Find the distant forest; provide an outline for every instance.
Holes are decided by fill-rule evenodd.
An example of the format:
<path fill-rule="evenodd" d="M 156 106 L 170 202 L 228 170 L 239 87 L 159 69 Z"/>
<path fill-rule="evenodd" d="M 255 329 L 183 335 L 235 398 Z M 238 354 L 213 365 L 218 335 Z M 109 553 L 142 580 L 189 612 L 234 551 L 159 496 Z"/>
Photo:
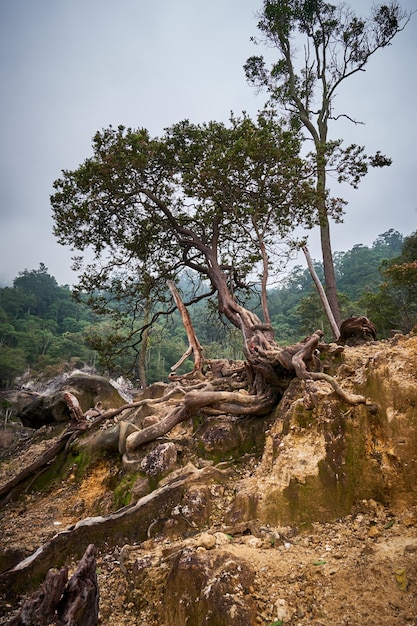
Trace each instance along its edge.
<path fill-rule="evenodd" d="M 51 377 L 68 370 L 88 365 L 109 376 L 116 377 L 124 375 L 137 384 L 135 366 L 140 349 L 130 347 L 120 326 L 116 328 L 111 318 L 93 311 L 66 286 L 59 286 L 42 262 L 37 270 L 24 270 L 13 280 L 13 286 L 0 289 L 0 388 L 7 388 L 17 377 L 27 374 L 35 376 Z M 366 315 L 376 324 L 378 339 L 388 338 L 393 331 L 408 333 L 417 323 L 417 231 L 408 237 L 404 237 L 394 229 L 377 236 L 371 248 L 357 243 L 350 251 L 336 253 L 334 259 L 343 316 Z M 296 266 L 288 273 L 279 286 L 268 292 L 269 311 L 277 340 L 281 345 L 292 344 L 319 328 L 324 330 L 326 340 L 331 340 L 331 332 L 309 272 L 301 266 Z M 179 313 L 159 317 L 149 337 L 146 355 L 146 379 L 148 383 L 167 379 L 171 366 L 186 352 L 187 340 Z M 203 300 L 189 309 L 193 325 L 208 358 L 241 358 L 241 337 L 239 332 L 219 318 L 217 311 L 208 301 Z M 260 312 L 259 293 L 255 290 L 240 294 L 247 307 Z M 180 289 L 186 300 L 189 279 L 184 276 Z M 315 262 L 316 271 L 322 279 L 323 274 L 321 262 Z M 129 322 L 128 310 L 124 321 Z"/>

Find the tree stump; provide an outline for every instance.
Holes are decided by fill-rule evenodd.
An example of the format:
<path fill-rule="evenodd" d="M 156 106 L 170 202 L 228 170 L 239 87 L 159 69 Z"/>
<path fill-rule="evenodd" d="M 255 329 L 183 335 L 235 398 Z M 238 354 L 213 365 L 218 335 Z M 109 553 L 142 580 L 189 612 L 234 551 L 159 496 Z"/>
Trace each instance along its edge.
<path fill-rule="evenodd" d="M 366 316 L 353 316 L 341 322 L 339 343 L 352 346 L 359 345 L 368 341 L 372 341 L 376 340 L 376 327 Z"/>
<path fill-rule="evenodd" d="M 96 547 L 91 543 L 85 552 L 68 584 L 68 569 L 65 565 L 60 571 L 50 569 L 39 589 L 29 598 L 25 601 L 20 611 L 10 622 L 10 626 L 47 626 L 53 622 L 58 626 L 94 626 L 98 625 L 99 593 L 96 571 Z"/>

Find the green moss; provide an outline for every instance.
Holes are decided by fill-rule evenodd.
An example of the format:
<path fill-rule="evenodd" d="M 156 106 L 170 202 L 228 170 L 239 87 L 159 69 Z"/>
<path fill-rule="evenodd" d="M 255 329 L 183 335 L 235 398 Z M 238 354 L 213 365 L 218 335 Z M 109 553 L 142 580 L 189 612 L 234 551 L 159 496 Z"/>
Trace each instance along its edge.
<path fill-rule="evenodd" d="M 295 422 L 299 427 L 303 428 L 307 428 L 312 425 L 315 419 L 315 415 L 313 410 L 305 408 L 302 402 L 295 403 L 292 417 Z"/>
<path fill-rule="evenodd" d="M 93 463 L 94 463 L 98 456 L 97 454 L 93 454 L 89 451 L 85 450 L 79 450 L 76 456 L 72 458 L 72 466 L 74 466 L 74 473 L 77 481 L 81 481 L 88 467 Z"/>
<path fill-rule="evenodd" d="M 75 482 L 80 483 L 83 479 L 88 469 L 96 463 L 99 458 L 103 457 L 103 454 L 93 453 L 83 449 L 76 452 L 70 451 L 62 451 L 56 458 L 51 465 L 40 471 L 38 475 L 32 481 L 26 489 L 31 492 L 46 492 L 58 482 L 65 481 L 71 472 L 75 477 Z"/>
<path fill-rule="evenodd" d="M 119 480 L 113 491 L 113 498 L 114 506 L 118 509 L 130 504 L 131 501 L 132 489 L 137 480 L 139 476 L 139 473 L 125 473 Z"/>
<path fill-rule="evenodd" d="M 287 524 L 296 524 L 301 528 L 308 528 L 314 520 L 329 521 L 348 514 L 357 501 L 371 497 L 383 503 L 387 500 L 386 488 L 379 467 L 367 450 L 369 433 L 369 420 L 365 407 L 357 407 L 355 415 L 347 420 L 343 415 L 325 423 L 324 432 L 326 447 L 326 455 L 318 464 L 318 474 L 309 476 L 301 482 L 294 477 L 282 492 L 271 489 L 262 503 L 262 520 L 272 525 Z"/>

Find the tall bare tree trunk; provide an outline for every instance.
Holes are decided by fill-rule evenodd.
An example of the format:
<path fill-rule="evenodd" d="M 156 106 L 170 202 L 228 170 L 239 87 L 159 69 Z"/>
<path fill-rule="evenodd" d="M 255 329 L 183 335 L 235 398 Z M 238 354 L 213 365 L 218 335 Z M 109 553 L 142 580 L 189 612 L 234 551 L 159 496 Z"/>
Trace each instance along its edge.
<path fill-rule="evenodd" d="M 320 144 L 316 143 L 317 159 L 317 181 L 318 203 L 318 211 L 322 256 L 326 291 L 326 295 L 338 329 L 341 323 L 341 315 L 337 292 L 336 279 L 333 260 L 330 233 L 330 227 L 326 204 L 326 182 L 325 139 L 327 129 L 323 127 L 322 132 L 323 136 Z"/>
<path fill-rule="evenodd" d="M 318 292 L 326 314 L 332 329 L 334 339 L 337 340 L 339 339 L 340 335 L 339 327 L 336 322 L 325 292 L 323 288 L 319 278 L 316 272 L 307 246 L 305 246 L 302 248 L 306 257 L 307 263 L 309 270 Z"/>
<path fill-rule="evenodd" d="M 143 332 L 140 351 L 138 360 L 137 365 L 137 372 L 140 386 L 144 389 L 147 385 L 146 366 L 146 360 L 148 348 L 150 329 L 149 331 L 148 325 L 151 305 L 150 304 L 150 300 L 148 297 L 146 304 L 144 308 L 144 323 L 145 329 Z"/>

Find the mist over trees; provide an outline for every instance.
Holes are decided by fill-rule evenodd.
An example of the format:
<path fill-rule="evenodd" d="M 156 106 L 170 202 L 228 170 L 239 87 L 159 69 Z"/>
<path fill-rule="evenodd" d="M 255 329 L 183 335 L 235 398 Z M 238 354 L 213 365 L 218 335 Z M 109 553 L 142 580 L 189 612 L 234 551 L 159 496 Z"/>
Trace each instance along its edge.
<path fill-rule="evenodd" d="M 253 120 L 244 113 L 239 118 L 232 113 L 228 124 L 213 122 L 193 124 L 186 119 L 166 129 L 160 137 L 152 137 L 145 128 L 110 127 L 94 134 L 91 154 L 75 171 L 64 170 L 55 184 L 51 200 L 57 240 L 75 251 L 74 266 L 80 278 L 74 294 L 79 303 L 89 306 L 95 317 L 82 327 L 66 307 L 58 286 L 42 264 L 38 271 L 24 272 L 16 280 L 12 292 L 25 293 L 28 319 L 48 320 L 49 327 L 36 333 L 35 350 L 26 365 L 45 361 L 65 321 L 67 337 L 82 337 L 92 351 L 86 360 L 99 358 L 99 364 L 106 372 L 126 372 L 143 386 L 170 363 L 173 352 L 165 358 L 171 344 L 174 353 L 184 332 L 172 326 L 181 297 L 196 317 L 205 320 L 200 334 L 207 338 L 206 351 L 241 354 L 251 372 L 251 392 L 273 403 L 272 382 L 298 369 L 290 351 L 297 352 L 300 335 L 316 330 L 314 342 L 330 330 L 321 308 L 323 304 L 330 319 L 332 336 L 337 340 L 342 317 L 360 312 L 368 314 L 379 298 L 396 299 L 401 318 L 379 305 L 380 324 L 385 334 L 398 317 L 398 328 L 408 328 L 413 320 L 413 295 L 410 283 L 414 263 L 385 266 L 383 275 L 376 277 L 381 263 L 399 254 L 402 236 L 391 230 L 370 248 L 358 244 L 347 254 L 332 255 L 329 219 L 343 220 L 344 200 L 331 197 L 326 178 L 331 171 L 339 181 L 357 186 L 370 167 L 389 165 L 390 161 L 379 152 L 369 157 L 361 146 L 342 146 L 342 139 L 329 139 L 329 122 L 349 114 L 333 112 L 337 86 L 364 68 L 372 54 L 387 46 L 411 19 L 396 3 L 375 7 L 367 20 L 358 19 L 346 5 L 333 6 L 320 0 L 313 2 L 265 0 L 258 25 L 265 43 L 277 50 L 279 59 L 268 69 L 262 56 L 249 58 L 244 68 L 249 82 L 269 93 L 268 107 Z M 305 232 L 317 225 L 321 231 L 322 261 L 309 269 L 324 281 L 330 310 L 317 279 L 315 284 L 323 296 L 321 305 L 307 272 L 296 267 L 279 289 L 267 291 L 271 276 L 278 277 L 290 252 L 306 242 L 293 240 L 296 227 Z M 292 46 L 295 35 L 304 38 L 304 60 L 300 62 Z M 313 342 L 302 358 L 303 363 L 313 360 Z M 305 157 L 306 134 L 312 142 L 313 152 Z M 38 281 L 45 296 L 38 302 L 35 296 Z M 13 347 L 13 333 L 5 334 L 5 346 Z M 296 341 L 291 350 L 282 351 L 279 342 L 289 344 Z M 72 349 L 67 348 L 68 358 L 78 358 Z"/>
<path fill-rule="evenodd" d="M 10 385 L 15 376 L 19 376 L 29 369 L 33 375 L 54 375 L 64 370 L 89 365 L 115 377 L 124 374 L 138 384 L 136 366 L 137 356 L 130 346 L 128 338 L 132 324 L 141 325 L 142 320 L 134 321 L 134 315 L 124 317 L 129 329 L 115 328 L 111 316 L 97 313 L 74 297 L 74 293 L 65 286 L 59 286 L 41 263 L 38 269 L 20 273 L 11 287 L 0 289 L 0 375 L 2 387 Z M 358 244 L 348 251 L 335 253 L 334 260 L 339 284 L 344 286 L 339 295 L 344 315 L 365 314 L 376 323 L 379 339 L 389 337 L 392 330 L 410 331 L 417 322 L 417 233 L 404 237 L 394 229 L 378 236 L 371 247 Z M 280 344 L 285 345 L 298 341 L 313 328 L 323 328 L 326 337 L 331 338 L 330 330 L 309 273 L 304 267 L 296 266 L 283 278 L 280 286 L 268 291 L 268 305 L 275 334 Z M 149 338 L 145 364 L 147 383 L 167 379 L 171 367 L 186 350 L 186 337 L 179 314 L 175 312 L 157 322 Z M 194 327 L 207 357 L 236 359 L 242 356 L 240 332 L 221 320 L 215 307 L 206 300 L 193 304 L 190 310 Z M 193 283 L 184 275 L 178 286 L 185 298 L 193 293 Z M 257 310 L 261 307 L 259 290 L 246 295 L 250 306 Z M 315 266 L 319 275 L 323 276 L 322 263 L 316 260 Z"/>

